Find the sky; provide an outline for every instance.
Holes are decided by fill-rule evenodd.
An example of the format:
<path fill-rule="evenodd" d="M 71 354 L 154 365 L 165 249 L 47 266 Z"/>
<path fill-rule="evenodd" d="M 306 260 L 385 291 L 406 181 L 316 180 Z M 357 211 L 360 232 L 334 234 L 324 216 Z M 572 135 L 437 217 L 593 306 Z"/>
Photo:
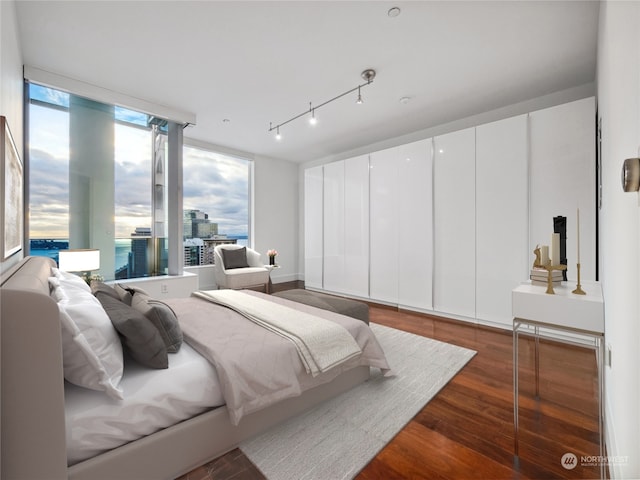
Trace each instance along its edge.
<path fill-rule="evenodd" d="M 30 108 L 30 238 L 68 238 L 69 166 L 69 120 L 67 111 L 32 104 Z M 219 224 L 219 234 L 246 235 L 248 219 L 248 194 L 249 162 L 191 147 L 185 147 L 183 153 L 183 175 L 184 209 L 197 209 L 209 214 L 209 219 Z M 115 129 L 115 238 L 129 238 L 136 227 L 151 227 L 151 134 L 149 130 L 132 127 L 117 123 Z M 40 98 L 66 106 L 65 97 L 47 89 L 38 91 Z"/>

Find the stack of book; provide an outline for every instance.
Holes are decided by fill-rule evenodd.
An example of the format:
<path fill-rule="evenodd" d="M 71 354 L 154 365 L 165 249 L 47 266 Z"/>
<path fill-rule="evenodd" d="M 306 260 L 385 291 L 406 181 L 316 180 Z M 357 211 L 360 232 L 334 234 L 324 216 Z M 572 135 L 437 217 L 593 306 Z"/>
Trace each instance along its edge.
<path fill-rule="evenodd" d="M 548 276 L 549 272 L 547 270 L 540 268 L 532 268 L 530 274 L 531 285 L 536 285 L 547 286 L 548 282 Z M 563 280 L 563 275 L 561 270 L 551 270 L 552 278 L 552 286 L 559 286 Z"/>

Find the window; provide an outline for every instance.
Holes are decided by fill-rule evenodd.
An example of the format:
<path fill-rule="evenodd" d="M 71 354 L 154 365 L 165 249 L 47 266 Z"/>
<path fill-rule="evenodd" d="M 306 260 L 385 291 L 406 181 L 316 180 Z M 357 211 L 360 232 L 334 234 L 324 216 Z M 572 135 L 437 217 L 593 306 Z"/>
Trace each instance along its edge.
<path fill-rule="evenodd" d="M 30 199 L 29 235 L 31 255 L 47 255 L 57 260 L 59 250 L 70 248 L 96 248 L 100 250 L 101 268 L 97 273 L 106 280 L 131 278 L 170 273 L 181 273 L 181 266 L 213 264 L 213 248 L 220 243 L 250 244 L 250 191 L 252 164 L 249 160 L 221 154 L 202 146 L 182 146 L 182 125 L 143 113 L 88 99 L 28 82 L 29 185 Z M 169 194 L 177 196 L 180 158 L 169 163 L 170 141 L 182 150 L 183 208 L 180 212 L 179 202 L 169 202 Z M 173 222 L 171 232 L 176 232 L 182 221 L 182 235 L 174 239 L 169 231 L 169 213 Z"/>
<path fill-rule="evenodd" d="M 29 127 L 30 254 L 49 256 L 57 260 L 59 250 L 70 248 L 99 248 L 101 253 L 101 269 L 98 273 L 108 280 L 167 273 L 166 230 L 167 217 L 166 194 L 167 122 L 145 114 L 98 102 L 34 84 L 28 84 L 29 98 L 28 113 Z"/>
<path fill-rule="evenodd" d="M 231 243 L 247 246 L 249 242 L 249 228 L 251 161 L 221 154 L 205 148 L 185 145 L 183 149 L 183 156 L 184 262 L 185 266 L 213 264 L 213 250 L 218 244 Z"/>

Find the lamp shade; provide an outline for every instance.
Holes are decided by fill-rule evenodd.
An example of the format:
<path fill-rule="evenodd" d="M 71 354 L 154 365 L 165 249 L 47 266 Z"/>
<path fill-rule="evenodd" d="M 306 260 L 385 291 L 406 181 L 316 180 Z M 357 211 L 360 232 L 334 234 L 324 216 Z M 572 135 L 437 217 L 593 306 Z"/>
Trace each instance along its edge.
<path fill-rule="evenodd" d="M 100 251 L 97 249 L 72 249 L 68 250 L 61 250 L 59 253 L 59 266 L 60 270 L 71 272 L 91 271 L 100 269 Z"/>

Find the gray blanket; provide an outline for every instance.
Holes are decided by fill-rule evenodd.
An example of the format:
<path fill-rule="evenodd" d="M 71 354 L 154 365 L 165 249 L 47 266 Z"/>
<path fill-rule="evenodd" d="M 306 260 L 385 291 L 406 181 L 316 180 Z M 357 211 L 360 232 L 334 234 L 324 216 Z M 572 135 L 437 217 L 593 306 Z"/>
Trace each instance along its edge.
<path fill-rule="evenodd" d="M 237 425 L 243 416 L 267 407 L 281 400 L 299 395 L 304 391 L 315 386 L 329 382 L 345 371 L 356 366 L 367 365 L 381 369 L 387 376 L 390 372 L 384 353 L 370 328 L 362 322 L 342 315 L 255 292 L 248 293 L 336 322 L 346 328 L 360 346 L 363 353 L 334 368 L 315 377 L 307 373 L 294 344 L 288 340 L 252 322 L 233 310 L 197 297 L 166 300 L 177 315 L 186 341 L 213 364 L 216 368 L 232 423 Z"/>

